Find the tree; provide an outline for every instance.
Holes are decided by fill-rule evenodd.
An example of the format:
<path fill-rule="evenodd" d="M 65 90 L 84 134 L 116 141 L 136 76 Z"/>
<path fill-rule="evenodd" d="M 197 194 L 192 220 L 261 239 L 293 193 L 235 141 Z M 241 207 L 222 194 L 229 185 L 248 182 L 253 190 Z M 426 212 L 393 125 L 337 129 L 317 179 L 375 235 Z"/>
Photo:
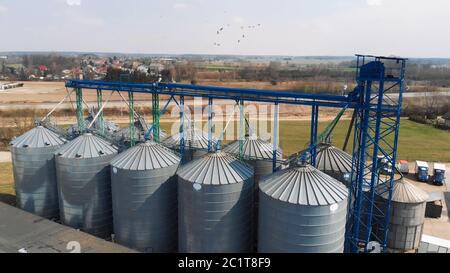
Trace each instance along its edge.
<path fill-rule="evenodd" d="M 6 75 L 8 73 L 7 68 L 4 63 L 2 63 L 1 74 Z"/>
<path fill-rule="evenodd" d="M 23 67 L 20 69 L 19 76 L 19 80 L 23 81 L 26 80 L 27 80 L 27 76 L 25 72 L 25 69 Z"/>

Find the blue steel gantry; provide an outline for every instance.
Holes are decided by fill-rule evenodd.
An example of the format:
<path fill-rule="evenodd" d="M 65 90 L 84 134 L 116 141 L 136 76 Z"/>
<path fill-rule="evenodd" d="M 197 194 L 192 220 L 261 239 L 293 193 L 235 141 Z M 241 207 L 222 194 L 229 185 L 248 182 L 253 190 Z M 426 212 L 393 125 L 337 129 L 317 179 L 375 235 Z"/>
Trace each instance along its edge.
<path fill-rule="evenodd" d="M 129 97 L 131 146 L 134 144 L 134 112 L 133 93 L 145 93 L 152 94 L 153 124 L 144 137 L 148 138 L 152 132 L 154 141 L 159 141 L 159 120 L 166 110 L 171 101 L 175 101 L 180 109 L 180 154 L 184 154 L 185 144 L 184 122 L 185 114 L 184 97 L 201 97 L 208 100 L 208 150 L 212 152 L 212 105 L 214 99 L 234 100 L 240 108 L 239 139 L 242 147 L 244 125 L 244 114 L 243 107 L 245 102 L 263 102 L 275 104 L 273 147 L 273 165 L 275 170 L 277 165 L 278 111 L 279 104 L 307 105 L 312 107 L 310 142 L 309 148 L 300 156 L 308 159 L 311 164 L 315 165 L 316 146 L 323 137 L 328 137 L 345 110 L 353 108 L 354 114 L 351 124 L 353 131 L 352 171 L 350 189 L 349 214 L 346 232 L 346 252 L 371 252 L 371 242 L 378 242 L 382 250 L 386 250 L 390 215 L 391 199 L 395 168 L 402 102 L 402 96 L 404 91 L 406 59 L 402 58 L 361 55 L 356 55 L 356 88 L 347 95 L 310 94 L 299 91 L 286 92 L 282 91 L 230 88 L 159 82 L 142 84 L 114 82 L 72 80 L 66 81 L 66 87 L 75 89 L 77 100 L 77 118 L 80 131 L 85 130 L 83 120 L 82 89 L 97 91 L 99 109 L 103 107 L 101 95 L 102 91 L 127 92 Z M 320 107 L 330 107 L 342 109 L 335 121 L 318 137 L 318 118 Z M 159 95 L 165 95 L 171 97 L 161 112 L 159 111 Z M 381 203 L 376 201 L 375 196 L 384 192 L 389 192 L 389 201 Z M 388 97 L 391 92 L 399 93 L 395 99 Z"/>

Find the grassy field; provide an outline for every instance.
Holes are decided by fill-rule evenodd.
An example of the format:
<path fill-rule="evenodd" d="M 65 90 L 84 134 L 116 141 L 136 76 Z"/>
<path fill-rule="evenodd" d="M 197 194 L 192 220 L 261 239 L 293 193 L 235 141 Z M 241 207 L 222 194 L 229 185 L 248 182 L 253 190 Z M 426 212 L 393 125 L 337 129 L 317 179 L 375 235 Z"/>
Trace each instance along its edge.
<path fill-rule="evenodd" d="M 437 129 L 431 126 L 417 123 L 404 119 L 401 122 L 398 158 L 412 161 L 417 160 L 450 162 L 450 132 Z M 310 122 L 306 121 L 286 121 L 280 121 L 280 145 L 286 155 L 289 155 L 304 149 L 309 141 L 310 129 Z M 342 149 L 344 141 L 350 122 L 349 120 L 344 120 L 339 123 L 333 132 L 333 144 Z M 318 131 L 319 135 L 330 122 L 320 122 Z M 161 123 L 161 128 L 169 132 L 172 125 L 171 123 Z M 351 134 L 348 149 L 352 150 L 353 134 Z"/>
<path fill-rule="evenodd" d="M 11 163 L 0 163 L 0 202 L 4 202 L 6 203 L 13 204 L 14 202 L 14 196 L 15 194 L 13 182 L 12 165 Z"/>
<path fill-rule="evenodd" d="M 402 120 L 401 127 L 399 145 L 399 159 L 405 159 L 411 161 L 420 159 L 431 162 L 435 161 L 446 162 L 450 162 L 450 132 L 436 129 L 432 126 L 420 124 L 407 120 Z M 305 121 L 280 121 L 280 145 L 283 149 L 285 155 L 290 155 L 300 150 L 304 149 L 309 140 L 309 122 Z M 0 198 L 10 198 L 14 193 L 12 171 L 11 163 L 0 163 Z M 342 148 L 344 140 L 350 121 L 342 121 L 335 129 L 333 136 L 333 143 L 338 147 Z M 169 131 L 173 123 L 163 122 L 161 124 L 162 129 Z M 326 122 L 319 123 L 319 133 L 329 124 Z M 351 149 L 352 142 L 350 139 L 349 149 Z"/>

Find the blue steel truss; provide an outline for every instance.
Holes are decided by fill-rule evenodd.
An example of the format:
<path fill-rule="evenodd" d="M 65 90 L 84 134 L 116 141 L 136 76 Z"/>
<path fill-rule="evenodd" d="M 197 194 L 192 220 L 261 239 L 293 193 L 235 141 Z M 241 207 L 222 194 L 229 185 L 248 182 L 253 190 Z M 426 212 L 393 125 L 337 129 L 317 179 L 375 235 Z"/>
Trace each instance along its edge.
<path fill-rule="evenodd" d="M 405 72 L 406 59 L 363 55 L 356 55 L 356 80 L 358 84 L 354 91 L 342 96 L 318 94 L 310 94 L 300 91 L 287 92 L 283 91 L 230 88 L 170 83 L 154 83 L 138 84 L 119 82 L 71 80 L 66 82 L 66 87 L 77 89 L 77 98 L 82 98 L 82 89 L 96 90 L 98 95 L 104 90 L 121 92 L 153 94 L 153 108 L 154 124 L 145 135 L 147 139 L 152 131 L 158 132 L 159 128 L 155 130 L 154 126 L 159 127 L 159 117 L 166 111 L 170 101 L 176 101 L 175 97 L 179 97 L 180 117 L 180 152 L 182 156 L 185 148 L 184 115 L 184 97 L 200 97 L 208 99 L 208 149 L 212 150 L 211 141 L 212 136 L 211 129 L 212 114 L 211 107 L 214 99 L 224 99 L 238 102 L 242 105 L 246 102 L 262 102 L 273 103 L 276 107 L 274 131 L 278 129 L 278 104 L 308 105 L 312 107 L 311 135 L 309 148 L 305 152 L 309 154 L 310 163 L 315 164 L 315 150 L 317 143 L 318 116 L 320 107 L 329 107 L 345 109 L 354 109 L 356 117 L 354 125 L 352 182 L 350 188 L 350 203 L 348 225 L 346 230 L 346 252 L 371 252 L 368 248 L 369 242 L 376 241 L 385 249 L 387 241 L 388 230 L 390 219 L 390 207 L 395 164 L 397 153 L 397 147 Z M 389 193 L 389 201 L 382 203 L 376 202 L 375 198 L 376 188 L 381 184 L 386 186 L 381 190 Z M 171 99 L 160 113 L 158 104 L 155 99 L 159 100 L 159 95 L 167 95 Z M 386 166 L 380 166 L 378 155 L 383 155 L 383 164 L 389 167 L 391 171 L 383 174 L 379 171 Z M 389 98 L 388 93 L 396 90 L 400 94 L 396 100 Z M 274 143 L 273 156 L 274 171 L 278 160 L 276 156 L 276 143 Z M 82 103 L 78 104 L 77 118 L 82 120 Z M 274 132 L 274 141 L 277 141 L 277 132 Z M 300 153 L 300 157 L 305 159 L 305 153 Z M 240 127 L 244 126 L 242 121 Z"/>
<path fill-rule="evenodd" d="M 347 231 L 347 251 L 354 252 L 370 252 L 369 242 L 376 242 L 380 244 L 382 250 L 386 250 L 391 212 L 391 201 L 396 162 L 402 100 L 405 83 L 405 75 L 406 59 L 377 57 L 373 56 L 357 56 L 357 80 L 358 106 L 355 110 L 356 114 L 354 132 L 353 155 L 350 194 L 350 207 Z M 383 202 L 375 196 L 387 193 L 389 197 L 387 201 Z M 389 97 L 390 92 L 399 93 L 398 99 Z M 382 111 L 386 107 L 392 108 L 396 111 Z"/>

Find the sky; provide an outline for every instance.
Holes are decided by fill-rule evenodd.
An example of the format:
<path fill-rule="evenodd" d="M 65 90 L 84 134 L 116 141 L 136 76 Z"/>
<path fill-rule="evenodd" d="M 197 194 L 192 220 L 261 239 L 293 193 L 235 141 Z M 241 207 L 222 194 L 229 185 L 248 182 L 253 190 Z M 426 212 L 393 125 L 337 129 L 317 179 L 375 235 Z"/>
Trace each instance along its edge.
<path fill-rule="evenodd" d="M 357 53 L 411 57 L 450 57 L 450 1 L 445 0 L 261 0 L 55 0 L 0 0 L 0 51 L 66 51 L 165 54 L 226 54 L 249 55 L 290 55 L 305 56 L 330 55 L 349 56 Z"/>

